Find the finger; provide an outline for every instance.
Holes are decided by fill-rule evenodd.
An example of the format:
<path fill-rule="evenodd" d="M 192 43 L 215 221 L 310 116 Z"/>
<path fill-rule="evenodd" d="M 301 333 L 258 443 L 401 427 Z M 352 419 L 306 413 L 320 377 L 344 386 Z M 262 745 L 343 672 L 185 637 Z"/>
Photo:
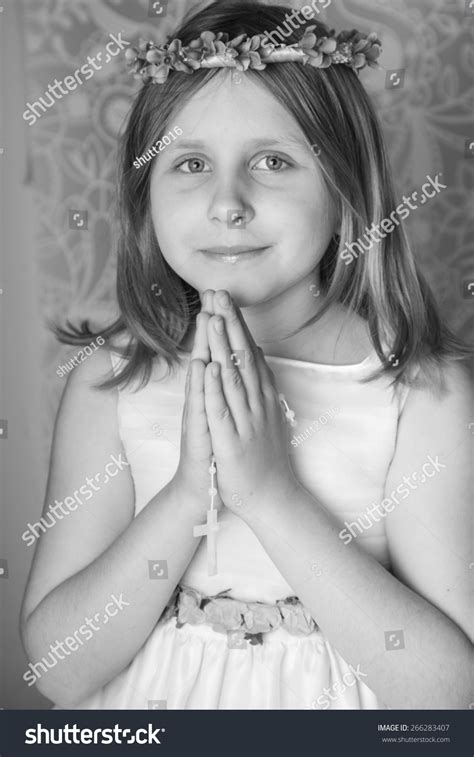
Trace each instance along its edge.
<path fill-rule="evenodd" d="M 207 312 L 202 312 L 197 315 L 196 322 L 196 330 L 193 349 L 191 355 L 191 360 L 196 359 L 202 360 L 206 364 L 211 361 L 207 329 L 207 326 L 210 316 Z"/>
<path fill-rule="evenodd" d="M 220 366 L 219 363 L 210 362 L 205 368 L 204 386 L 205 405 L 213 449 L 218 449 L 222 451 L 229 447 L 229 439 L 237 436 L 237 430 L 231 413 L 222 389 Z M 212 375 L 215 370 L 218 375 Z"/>
<path fill-rule="evenodd" d="M 224 316 L 235 314 L 237 317 L 243 331 L 250 346 L 256 351 L 258 348 L 247 325 L 240 309 L 236 304 L 227 290 L 218 290 L 214 292 L 213 301 L 213 312 L 216 314 L 221 314 Z"/>
<path fill-rule="evenodd" d="M 188 367 L 185 384 L 185 397 L 182 416 L 181 433 L 181 439 L 184 439 L 187 432 L 188 427 L 189 407 L 189 391 L 191 375 L 192 368 L 190 360 Z"/>
<path fill-rule="evenodd" d="M 204 395 L 204 378 L 205 366 L 202 361 L 197 359 L 190 361 L 187 383 L 186 396 L 186 409 L 183 415 L 183 427 L 182 431 L 186 436 L 191 428 L 193 434 L 200 438 L 205 438 L 209 431 Z M 203 450 L 204 455 L 208 454 L 209 450 L 207 448 Z"/>
<path fill-rule="evenodd" d="M 214 311 L 213 308 L 213 298 L 215 291 L 211 289 L 208 289 L 203 292 L 201 303 L 201 309 L 206 312 L 212 315 Z"/>
<path fill-rule="evenodd" d="M 257 346 L 250 333 L 240 310 L 235 304 L 226 290 L 219 290 L 214 297 L 214 313 L 224 317 L 229 347 L 229 354 L 241 373 L 247 394 L 250 407 L 254 407 L 261 402 L 261 391 L 266 379 L 265 368 L 262 363 L 263 351 Z"/>
<path fill-rule="evenodd" d="M 221 368 L 220 372 L 221 384 L 226 401 L 232 415 L 236 428 L 241 432 L 245 430 L 248 425 L 248 418 L 251 410 L 248 402 L 246 389 L 243 381 L 242 374 L 237 366 L 235 366 L 230 358 L 230 349 L 224 319 L 219 316 L 211 316 L 208 325 L 208 335 L 212 361 L 220 364 Z M 221 328 L 222 332 L 217 331 L 216 326 Z"/>

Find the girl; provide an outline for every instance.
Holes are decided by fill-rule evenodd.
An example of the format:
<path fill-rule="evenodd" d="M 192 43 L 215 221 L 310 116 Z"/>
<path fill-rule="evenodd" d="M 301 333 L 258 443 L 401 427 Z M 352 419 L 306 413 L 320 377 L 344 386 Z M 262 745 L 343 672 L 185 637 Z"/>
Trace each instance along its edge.
<path fill-rule="evenodd" d="M 440 320 L 431 294 L 416 266 L 400 221 L 347 263 L 347 249 L 398 209 L 379 125 L 357 70 L 376 60 L 380 44 L 375 35 L 344 34 L 339 37 L 307 14 L 289 28 L 287 7 L 218 2 L 197 13 L 181 26 L 167 50 L 143 43 L 127 57 L 145 84 L 134 103 L 123 141 L 120 244 L 117 288 L 122 317 L 102 334 L 110 348 L 100 350 L 69 375 L 56 424 L 46 502 L 64 500 L 64 515 L 45 526 L 36 552 L 22 610 L 23 640 L 31 662 L 24 679 L 62 708 L 270 709 L 465 708 L 469 704 L 468 571 L 468 380 L 458 361 L 470 354 Z M 57 333 L 74 344 L 88 343 L 94 335 L 85 321 L 81 329 Z M 161 140 L 164 148 L 137 169 L 132 162 Z M 293 50 L 262 42 L 275 29 Z M 330 418 L 314 433 L 306 433 L 322 415 Z M 264 62 L 276 48 L 278 62 Z"/>

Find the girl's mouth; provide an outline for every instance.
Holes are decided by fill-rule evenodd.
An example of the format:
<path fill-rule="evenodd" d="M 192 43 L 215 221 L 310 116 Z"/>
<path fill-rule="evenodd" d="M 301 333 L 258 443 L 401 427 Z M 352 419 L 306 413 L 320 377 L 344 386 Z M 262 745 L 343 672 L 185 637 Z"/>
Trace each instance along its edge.
<path fill-rule="evenodd" d="M 234 264 L 241 261 L 253 259 L 261 255 L 270 248 L 268 247 L 262 247 L 256 248 L 240 246 L 235 246 L 231 247 L 214 247 L 198 250 L 205 256 L 218 262 Z"/>

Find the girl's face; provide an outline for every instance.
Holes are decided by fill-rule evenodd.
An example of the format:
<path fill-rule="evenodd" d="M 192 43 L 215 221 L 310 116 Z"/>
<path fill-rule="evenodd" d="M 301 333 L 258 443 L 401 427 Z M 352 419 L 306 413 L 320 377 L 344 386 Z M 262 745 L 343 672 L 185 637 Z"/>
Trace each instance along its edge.
<path fill-rule="evenodd" d="M 168 131 L 178 126 L 183 132 L 155 158 L 151 176 L 151 210 L 156 236 L 164 257 L 175 272 L 201 293 L 207 289 L 227 289 L 240 307 L 261 303 L 282 295 L 299 284 L 307 288 L 335 230 L 336 211 L 311 148 L 295 120 L 266 89 L 240 74 L 240 84 L 232 78 L 232 72 L 224 70 L 195 95 L 168 123 Z M 258 251 L 244 256 L 237 255 L 238 247 Z"/>

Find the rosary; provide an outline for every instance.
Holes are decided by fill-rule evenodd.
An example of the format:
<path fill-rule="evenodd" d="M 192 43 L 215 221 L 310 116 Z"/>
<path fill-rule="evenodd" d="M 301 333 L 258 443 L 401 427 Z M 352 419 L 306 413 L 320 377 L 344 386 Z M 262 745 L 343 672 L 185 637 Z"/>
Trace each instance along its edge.
<path fill-rule="evenodd" d="M 217 521 L 217 511 L 214 507 L 214 500 L 217 490 L 214 484 L 214 479 L 216 471 L 215 458 L 212 454 L 211 461 L 211 465 L 208 470 L 211 476 L 211 486 L 208 492 L 211 496 L 211 501 L 210 508 L 207 512 L 206 524 L 194 526 L 193 533 L 194 537 L 207 536 L 207 544 L 208 574 L 209 576 L 217 574 L 217 538 L 216 534 L 220 527 Z"/>
<path fill-rule="evenodd" d="M 211 464 L 208 470 L 211 477 L 211 485 L 208 491 L 211 497 L 210 508 L 207 512 L 206 524 L 202 525 L 197 525 L 193 527 L 193 537 L 207 536 L 207 542 L 208 575 L 211 576 L 218 574 L 217 565 L 217 533 L 220 528 L 217 518 L 218 513 L 214 506 L 214 498 L 218 492 L 215 486 L 216 463 L 214 454 L 211 457 Z M 281 392 L 278 396 L 284 410 L 287 421 L 292 426 L 296 426 L 295 413 L 289 407 L 284 396 Z"/>

